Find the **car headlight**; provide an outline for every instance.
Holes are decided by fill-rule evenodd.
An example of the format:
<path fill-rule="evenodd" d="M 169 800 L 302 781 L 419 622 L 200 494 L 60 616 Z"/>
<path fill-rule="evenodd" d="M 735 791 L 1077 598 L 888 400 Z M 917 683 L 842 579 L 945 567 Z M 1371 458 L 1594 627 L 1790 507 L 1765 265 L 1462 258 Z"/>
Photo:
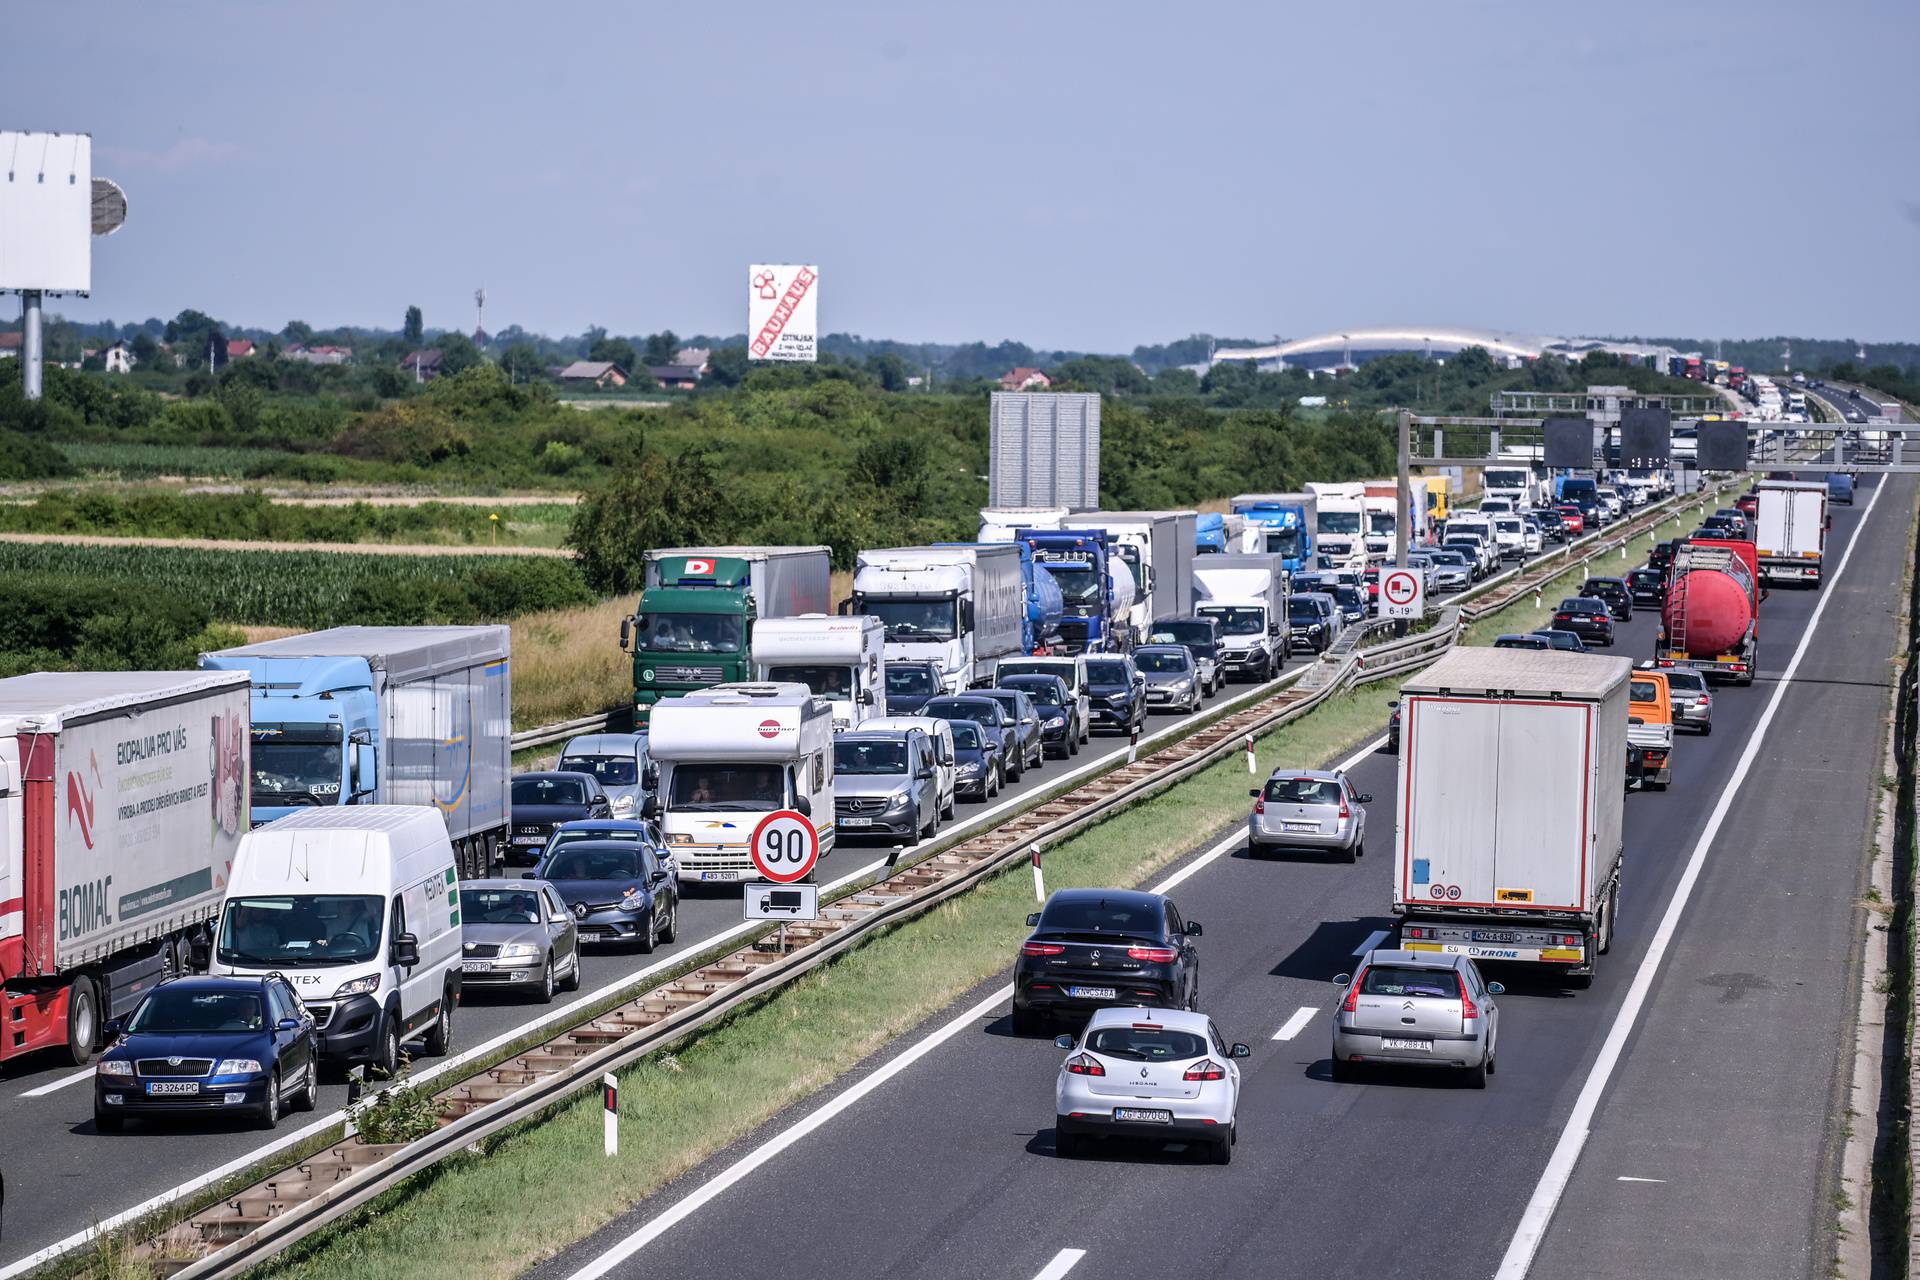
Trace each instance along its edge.
<path fill-rule="evenodd" d="M 613 797 L 611 805 L 612 811 L 616 813 L 627 813 L 633 810 L 635 803 L 634 797 L 630 794 L 623 794 Z"/>
<path fill-rule="evenodd" d="M 648 906 L 646 895 L 641 891 L 636 889 L 628 891 L 619 904 L 621 910 L 627 912 L 639 912 Z"/>
<path fill-rule="evenodd" d="M 910 792 L 901 791 L 895 793 L 888 797 L 887 811 L 905 808 L 911 803 L 912 798 Z"/>
<path fill-rule="evenodd" d="M 958 765 L 956 772 L 957 777 L 967 778 L 978 776 L 982 770 L 982 764 L 978 762 L 969 762 Z"/>
<path fill-rule="evenodd" d="M 133 1065 L 130 1060 L 108 1059 L 100 1059 L 96 1065 L 97 1075 L 112 1077 L 129 1077 L 133 1075 Z"/>
<path fill-rule="evenodd" d="M 532 943 L 509 943 L 501 946 L 497 953 L 499 958 L 505 960 L 523 959 L 530 960 L 537 956 L 538 950 Z"/>
<path fill-rule="evenodd" d="M 1175 693 L 1183 693 L 1191 691 L 1194 685 L 1194 681 L 1190 677 L 1174 682 L 1171 686 L 1171 691 Z"/>
<path fill-rule="evenodd" d="M 258 1060 L 250 1058 L 227 1058 L 219 1061 L 213 1074 L 217 1076 L 255 1074 L 262 1073 L 262 1066 Z"/>
<path fill-rule="evenodd" d="M 375 973 L 341 984 L 336 990 L 333 999 L 340 999 L 373 993 L 379 988 L 381 981 L 381 974 Z"/>

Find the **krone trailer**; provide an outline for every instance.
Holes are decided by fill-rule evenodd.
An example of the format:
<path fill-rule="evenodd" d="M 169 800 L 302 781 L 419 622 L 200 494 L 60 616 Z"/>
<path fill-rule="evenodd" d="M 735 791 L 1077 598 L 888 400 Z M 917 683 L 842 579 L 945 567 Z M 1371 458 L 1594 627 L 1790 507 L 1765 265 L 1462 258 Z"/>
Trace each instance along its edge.
<path fill-rule="evenodd" d="M 57 1050 L 76 1066 L 90 1060 L 106 1020 L 126 1015 L 162 978 L 184 972 L 204 955 L 232 863 L 248 823 L 248 679 L 237 672 L 34 673 L 0 680 L 0 1061 L 38 1050 Z"/>
<path fill-rule="evenodd" d="M 1624 657 L 1460 646 L 1402 686 L 1397 848 L 1392 910 L 1401 920 L 1401 946 L 1410 949 L 1563 968 L 1574 986 L 1586 987 L 1613 938 L 1623 856 L 1622 822 L 1631 662 Z"/>
<path fill-rule="evenodd" d="M 1796 581 L 1808 583 L 1817 588 L 1821 583 L 1825 536 L 1828 524 L 1827 487 L 1824 482 L 1764 480 L 1757 487 L 1755 546 L 1761 579 L 1765 583 Z"/>

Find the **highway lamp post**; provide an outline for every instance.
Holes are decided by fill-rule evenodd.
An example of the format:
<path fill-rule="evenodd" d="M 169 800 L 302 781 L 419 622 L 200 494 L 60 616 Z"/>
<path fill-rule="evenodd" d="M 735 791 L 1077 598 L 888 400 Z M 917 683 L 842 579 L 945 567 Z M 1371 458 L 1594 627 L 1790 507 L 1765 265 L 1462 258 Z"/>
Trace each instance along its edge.
<path fill-rule="evenodd" d="M 1405 569 L 1408 563 L 1408 547 L 1412 517 L 1410 471 L 1411 434 L 1413 413 L 1408 409 L 1400 409 L 1397 415 L 1397 503 L 1398 511 L 1395 523 L 1395 567 Z M 1406 635 L 1407 623 L 1403 620 L 1396 623 L 1395 629 L 1396 635 Z"/>

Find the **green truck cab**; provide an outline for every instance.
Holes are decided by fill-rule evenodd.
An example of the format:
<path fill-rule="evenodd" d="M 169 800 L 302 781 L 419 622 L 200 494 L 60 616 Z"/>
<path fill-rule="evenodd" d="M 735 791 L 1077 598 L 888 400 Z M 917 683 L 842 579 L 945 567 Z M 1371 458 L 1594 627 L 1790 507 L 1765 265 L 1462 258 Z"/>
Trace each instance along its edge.
<path fill-rule="evenodd" d="M 824 546 L 810 547 L 735 547 L 658 549 L 646 555 L 645 584 L 634 614 L 621 621 L 621 647 L 633 654 L 634 710 L 636 727 L 646 724 L 654 704 L 717 684 L 753 680 L 751 642 L 754 623 L 761 618 L 829 612 L 830 551 Z"/>

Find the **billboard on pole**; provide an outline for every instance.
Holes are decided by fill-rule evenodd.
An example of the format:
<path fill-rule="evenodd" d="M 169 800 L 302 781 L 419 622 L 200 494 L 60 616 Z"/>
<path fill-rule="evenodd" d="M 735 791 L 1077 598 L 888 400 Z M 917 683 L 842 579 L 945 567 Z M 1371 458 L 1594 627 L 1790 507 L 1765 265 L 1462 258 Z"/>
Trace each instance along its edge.
<path fill-rule="evenodd" d="M 814 265 L 758 264 L 750 266 L 748 343 L 751 360 L 816 361 L 818 270 Z"/>
<path fill-rule="evenodd" d="M 87 294 L 91 287 L 92 188 L 90 135 L 82 133 L 43 133 L 0 130 L 0 290 L 36 291 Z"/>

